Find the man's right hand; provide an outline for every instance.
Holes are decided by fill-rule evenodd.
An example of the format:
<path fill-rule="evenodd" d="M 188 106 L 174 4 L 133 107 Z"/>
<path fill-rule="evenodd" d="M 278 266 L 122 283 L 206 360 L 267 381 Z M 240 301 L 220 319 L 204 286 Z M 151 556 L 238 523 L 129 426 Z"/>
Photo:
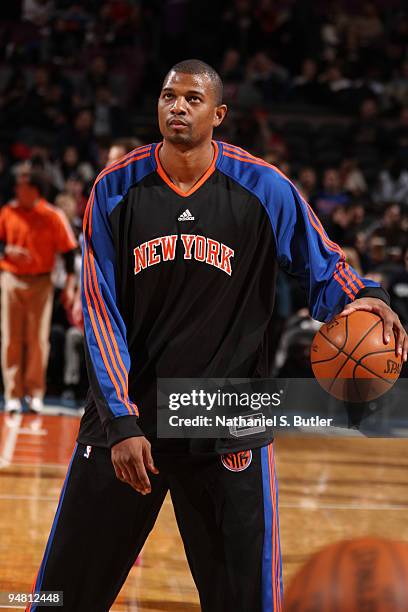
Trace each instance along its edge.
<path fill-rule="evenodd" d="M 32 259 L 31 255 L 29 250 L 23 247 L 16 245 L 6 245 L 4 253 L 7 258 L 13 262 L 18 263 L 29 263 Z"/>
<path fill-rule="evenodd" d="M 151 445 L 145 437 L 142 436 L 138 437 L 134 437 L 123 440 L 112 447 L 111 452 L 111 457 L 117 478 L 133 487 L 138 492 L 145 495 L 151 492 L 151 487 L 149 478 L 146 469 L 155 474 L 159 473 L 154 464 L 151 452 Z"/>

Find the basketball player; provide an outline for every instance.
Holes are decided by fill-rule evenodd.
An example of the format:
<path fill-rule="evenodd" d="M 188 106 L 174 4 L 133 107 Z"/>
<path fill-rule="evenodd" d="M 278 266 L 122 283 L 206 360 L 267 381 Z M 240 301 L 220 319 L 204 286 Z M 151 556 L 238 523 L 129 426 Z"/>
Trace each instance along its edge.
<path fill-rule="evenodd" d="M 282 579 L 272 435 L 268 432 L 250 440 L 163 440 L 156 437 L 156 379 L 160 377 L 250 377 L 268 374 L 263 348 L 274 301 L 276 271 L 279 265 L 298 277 L 308 294 L 312 317 L 326 322 L 352 302 L 352 307 L 375 311 L 384 318 L 385 335 L 396 334 L 399 349 L 406 356 L 408 346 L 405 331 L 388 305 L 388 295 L 371 280 L 363 279 L 345 262 L 340 248 L 328 239 L 318 220 L 291 182 L 273 167 L 237 147 L 212 140 L 213 129 L 220 125 L 226 114 L 220 77 L 211 67 L 195 59 L 176 64 L 165 77 L 158 103 L 158 116 L 163 142 L 138 148 L 102 172 L 95 182 L 84 220 L 83 294 L 87 360 L 91 389 L 45 553 L 34 585 L 35 591 L 63 590 L 65 610 L 72 612 L 104 612 L 110 609 L 157 516 L 166 494 L 170 491 L 186 553 L 204 612 L 276 612 L 282 610 Z"/>

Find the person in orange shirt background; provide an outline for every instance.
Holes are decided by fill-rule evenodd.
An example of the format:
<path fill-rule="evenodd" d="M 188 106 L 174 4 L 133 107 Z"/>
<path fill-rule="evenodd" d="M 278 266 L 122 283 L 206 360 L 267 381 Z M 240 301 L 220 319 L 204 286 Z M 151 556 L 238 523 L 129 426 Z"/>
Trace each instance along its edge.
<path fill-rule="evenodd" d="M 22 408 L 22 398 L 27 396 L 31 411 L 42 412 L 45 389 L 45 376 L 49 351 L 49 337 L 53 295 L 51 275 L 57 253 L 62 254 L 67 274 L 63 297 L 66 308 L 71 308 L 75 294 L 74 255 L 78 244 L 63 212 L 50 204 L 43 197 L 44 190 L 42 176 L 26 169 L 16 177 L 15 193 L 17 198 L 0 209 L 0 241 L 3 247 L 3 256 L 0 260 L 1 280 L 1 337 L 2 341 L 1 358 L 6 412 L 19 412 Z"/>

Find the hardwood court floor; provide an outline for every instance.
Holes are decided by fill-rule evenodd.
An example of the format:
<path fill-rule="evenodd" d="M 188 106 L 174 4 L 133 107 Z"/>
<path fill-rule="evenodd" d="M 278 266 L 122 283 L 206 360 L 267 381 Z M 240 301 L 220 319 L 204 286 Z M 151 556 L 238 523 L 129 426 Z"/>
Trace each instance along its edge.
<path fill-rule="evenodd" d="M 408 508 L 408 439 L 325 438 L 305 436 L 279 438 L 276 443 L 277 468 L 280 486 L 280 516 L 285 582 L 289 579 L 313 551 L 324 545 L 341 539 L 369 535 L 408 540 L 407 512 Z M 7 417 L 0 414 L 0 591 L 29 591 L 45 546 L 78 427 L 78 419 L 66 416 L 19 416 L 12 428 L 7 425 Z M 157 524 L 143 551 L 142 564 L 132 569 L 111 612 L 199 612 L 198 600 L 175 523 L 170 500 L 167 498 Z"/>

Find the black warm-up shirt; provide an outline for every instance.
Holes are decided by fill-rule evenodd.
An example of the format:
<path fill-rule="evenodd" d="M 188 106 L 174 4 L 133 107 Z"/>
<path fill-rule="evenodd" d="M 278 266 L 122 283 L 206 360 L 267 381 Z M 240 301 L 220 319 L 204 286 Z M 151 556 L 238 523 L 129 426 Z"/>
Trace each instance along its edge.
<path fill-rule="evenodd" d="M 274 167 L 235 146 L 213 141 L 214 160 L 204 175 L 187 194 L 179 190 L 170 180 L 161 166 L 158 154 L 161 144 L 152 144 L 138 148 L 104 170 L 95 182 L 85 214 L 82 282 L 85 328 L 85 345 L 90 388 L 77 440 L 85 444 L 110 447 L 123 439 L 144 434 L 158 448 L 171 447 L 171 441 L 156 440 L 156 378 L 246 378 L 269 375 L 264 347 L 274 303 L 275 283 L 278 266 L 296 276 L 307 293 L 312 317 L 322 321 L 329 320 L 355 298 L 371 295 L 388 301 L 386 293 L 371 280 L 361 278 L 347 262 L 340 247 L 329 239 L 316 215 L 287 177 Z M 212 442 L 202 446 L 221 452 L 246 448 L 249 442 Z M 258 445 L 270 441 L 270 434 L 256 441 Z M 188 448 L 188 439 L 181 446 Z"/>

